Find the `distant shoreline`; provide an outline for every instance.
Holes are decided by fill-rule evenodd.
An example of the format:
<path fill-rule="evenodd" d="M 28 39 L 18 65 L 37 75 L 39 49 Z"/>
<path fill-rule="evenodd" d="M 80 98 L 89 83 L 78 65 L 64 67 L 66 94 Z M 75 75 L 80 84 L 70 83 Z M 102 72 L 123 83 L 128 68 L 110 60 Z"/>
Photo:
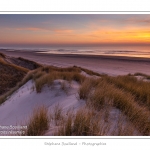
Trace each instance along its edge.
<path fill-rule="evenodd" d="M 0 49 L 0 52 L 9 53 L 17 53 L 15 52 L 20 53 L 31 53 L 45 55 L 59 56 L 68 57 L 76 57 L 80 58 L 84 57 L 89 58 L 94 58 L 109 59 L 121 60 L 134 61 L 146 61 L 150 62 L 150 58 L 144 57 L 140 57 L 124 56 L 116 56 L 112 55 L 114 56 L 108 55 L 100 55 L 84 54 L 63 54 L 45 53 L 48 51 L 39 51 L 35 50 L 34 52 L 34 50 L 30 51 L 29 50 L 25 51 L 27 50 L 23 50 L 7 49 Z"/>
<path fill-rule="evenodd" d="M 137 72 L 145 73 L 146 74 L 150 75 L 150 68 L 149 70 L 150 64 L 150 58 L 144 58 L 120 56 L 110 56 L 98 55 L 70 54 L 57 54 L 41 53 L 37 53 L 37 51 L 12 51 L 0 50 L 0 52 L 12 57 L 22 57 L 27 59 L 32 60 L 45 65 L 51 65 L 60 67 L 64 67 L 75 66 L 73 65 L 79 66 L 95 71 L 99 73 L 104 73 L 110 75 L 125 75 L 129 73 L 133 74 Z"/>

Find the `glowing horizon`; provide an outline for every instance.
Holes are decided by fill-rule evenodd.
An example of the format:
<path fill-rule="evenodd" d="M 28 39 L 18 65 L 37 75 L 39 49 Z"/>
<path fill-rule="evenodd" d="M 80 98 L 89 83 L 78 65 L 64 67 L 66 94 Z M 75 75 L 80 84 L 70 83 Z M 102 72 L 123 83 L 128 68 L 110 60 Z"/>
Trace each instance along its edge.
<path fill-rule="evenodd" d="M 94 45 L 140 45 L 150 45 L 150 15 L 142 14 L 143 15 L 107 14 L 108 15 L 102 14 L 90 14 L 92 15 L 86 14 L 57 14 L 29 15 L 26 14 L 22 15 L 13 14 L 11 15 L 6 15 L 0 14 L 0 46 L 13 45 L 31 45 L 35 46 L 42 45 L 83 45 L 87 46 Z"/>

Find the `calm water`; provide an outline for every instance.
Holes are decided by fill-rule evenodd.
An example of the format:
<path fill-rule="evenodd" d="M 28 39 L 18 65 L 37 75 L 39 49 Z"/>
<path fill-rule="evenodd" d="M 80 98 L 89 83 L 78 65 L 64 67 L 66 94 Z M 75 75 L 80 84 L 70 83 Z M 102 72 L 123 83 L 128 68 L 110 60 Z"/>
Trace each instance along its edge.
<path fill-rule="evenodd" d="M 115 46 L 107 47 L 101 47 L 103 46 L 95 47 L 96 46 L 92 47 L 91 46 L 89 47 L 37 47 L 39 48 L 35 47 L 1 47 L 0 49 L 3 48 L 7 49 L 9 51 L 21 50 L 32 51 L 37 51 L 37 53 L 44 53 L 61 54 L 78 54 L 95 55 L 99 55 L 116 56 L 120 56 L 137 57 L 141 57 L 150 58 L 150 46 L 123 46 L 125 47 L 121 46 L 113 47 Z"/>

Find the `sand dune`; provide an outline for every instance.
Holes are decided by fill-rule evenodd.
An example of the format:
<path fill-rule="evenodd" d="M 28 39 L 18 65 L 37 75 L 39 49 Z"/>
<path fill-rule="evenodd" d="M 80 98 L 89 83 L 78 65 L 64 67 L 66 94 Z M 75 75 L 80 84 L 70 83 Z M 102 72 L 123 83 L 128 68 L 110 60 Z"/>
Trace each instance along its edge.
<path fill-rule="evenodd" d="M 46 65 L 54 65 L 52 66 L 44 66 L 33 71 L 28 72 L 26 80 L 15 89 L 12 94 L 7 95 L 6 101 L 0 105 L 0 132 L 1 130 L 1 126 L 20 125 L 28 125 L 29 119 L 33 113 L 34 109 L 44 105 L 48 110 L 49 117 L 53 113 L 58 105 L 62 108 L 63 124 L 61 124 L 61 119 L 59 125 L 55 124 L 54 115 L 49 121 L 49 128 L 44 135 L 54 135 L 56 131 L 65 125 L 69 116 L 68 112 L 73 112 L 72 125 L 76 124 L 74 121 L 81 119 L 77 125 L 80 125 L 85 118 L 85 121 L 90 120 L 89 128 L 86 134 L 83 129 L 80 133 L 74 131 L 74 127 L 70 125 L 72 132 L 70 135 L 143 135 L 149 135 L 149 92 L 149 75 L 144 75 L 149 74 L 150 70 L 146 68 L 150 63 L 148 59 L 135 59 L 131 60 L 130 58 L 98 57 L 70 55 L 53 55 L 39 54 L 32 52 L 5 52 L 14 57 L 22 56 Z M 140 74 L 132 75 L 112 77 L 103 74 L 114 76 L 131 73 L 134 73 L 139 72 L 146 74 Z M 81 67 L 61 68 L 64 67 L 73 66 L 77 65 Z M 93 130 L 94 124 L 98 127 L 96 132 Z M 77 119 L 76 118 L 79 110 L 82 110 L 79 115 Z M 61 133 L 60 135 L 69 135 L 67 133 Z M 83 68 L 87 68 L 97 72 L 95 72 Z M 85 124 L 85 129 L 87 129 L 86 122 Z M 57 131 L 56 136 L 60 134 Z M 144 92 L 141 87 L 145 88 Z M 52 67 L 54 66 L 60 66 L 58 67 Z M 96 73 L 98 72 L 102 74 Z"/>
<path fill-rule="evenodd" d="M 61 83 L 65 81 L 61 80 L 56 80 L 54 83 L 53 87 L 50 87 L 46 86 L 43 88 L 41 93 L 37 93 L 35 87 L 34 82 L 31 81 L 31 80 L 21 87 L 13 94 L 9 97 L 7 101 L 0 106 L 0 125 L 17 125 L 26 124 L 28 120 L 34 109 L 34 108 L 38 107 L 42 105 L 46 106 L 51 112 L 58 103 L 62 108 L 64 112 L 70 109 L 75 110 L 83 106 L 86 103 L 83 101 L 78 101 L 77 96 L 77 90 L 79 86 L 76 82 L 72 82 L 71 86 L 68 90 L 68 93 L 66 93 L 59 87 L 61 87 Z"/>

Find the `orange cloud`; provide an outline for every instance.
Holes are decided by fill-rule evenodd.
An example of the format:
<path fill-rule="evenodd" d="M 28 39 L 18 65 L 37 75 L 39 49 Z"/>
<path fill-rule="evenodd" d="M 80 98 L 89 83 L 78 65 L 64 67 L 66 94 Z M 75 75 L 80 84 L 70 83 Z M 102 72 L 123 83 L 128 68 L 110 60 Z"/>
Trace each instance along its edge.
<path fill-rule="evenodd" d="M 6 33 L 2 35 L 0 38 L 0 43 L 13 43 L 18 44 L 16 43 L 27 44 L 122 44 L 120 43 L 129 44 L 140 44 L 138 43 L 146 44 L 150 43 L 150 28 L 141 28 L 130 26 L 132 27 L 127 26 L 129 27 L 120 28 L 102 27 L 98 29 L 87 29 L 79 30 L 61 29 L 49 30 L 53 32 L 44 32 L 48 30 L 40 28 L 31 28 L 33 27 L 27 28 L 17 28 L 16 30 L 2 31 Z M 22 31 L 35 31 L 33 32 L 20 32 Z"/>
<path fill-rule="evenodd" d="M 102 29 L 97 30 L 87 33 L 86 32 L 83 36 L 82 34 L 83 37 L 88 37 L 90 39 L 91 37 L 91 42 L 96 43 L 136 43 L 140 42 L 142 43 L 146 43 L 150 42 L 150 29 L 138 29 L 136 28 L 132 29 L 134 28 L 118 29 L 104 28 Z"/>

